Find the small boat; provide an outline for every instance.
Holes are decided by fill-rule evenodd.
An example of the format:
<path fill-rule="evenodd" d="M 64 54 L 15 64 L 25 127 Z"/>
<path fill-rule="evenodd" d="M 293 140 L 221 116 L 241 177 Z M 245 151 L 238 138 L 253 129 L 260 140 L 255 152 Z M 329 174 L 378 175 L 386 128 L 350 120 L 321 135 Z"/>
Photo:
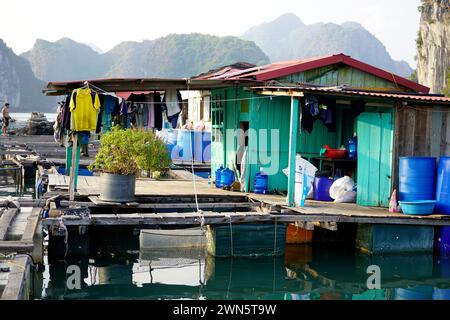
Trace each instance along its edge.
<path fill-rule="evenodd" d="M 149 229 L 142 229 L 140 235 L 140 246 L 141 250 L 154 249 L 162 249 L 183 248 L 202 247 L 206 246 L 206 232 L 204 229 L 197 227 L 198 228 L 176 229 L 171 230 Z"/>

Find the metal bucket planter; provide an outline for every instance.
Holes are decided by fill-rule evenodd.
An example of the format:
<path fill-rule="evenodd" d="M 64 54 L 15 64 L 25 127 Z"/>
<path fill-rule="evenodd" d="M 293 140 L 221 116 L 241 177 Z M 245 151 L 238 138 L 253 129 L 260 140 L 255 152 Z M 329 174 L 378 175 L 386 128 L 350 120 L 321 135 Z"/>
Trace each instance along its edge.
<path fill-rule="evenodd" d="M 122 203 L 127 202 L 133 202 L 135 199 L 135 191 L 136 177 L 133 175 L 119 175 L 115 174 L 101 173 L 100 178 L 100 194 L 99 198 L 101 201 L 112 202 L 118 202 Z"/>

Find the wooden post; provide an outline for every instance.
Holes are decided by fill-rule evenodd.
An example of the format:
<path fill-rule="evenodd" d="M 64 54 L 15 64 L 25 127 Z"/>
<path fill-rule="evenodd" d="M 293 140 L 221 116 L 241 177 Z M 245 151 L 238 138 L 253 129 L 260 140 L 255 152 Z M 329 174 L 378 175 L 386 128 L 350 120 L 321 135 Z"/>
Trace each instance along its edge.
<path fill-rule="evenodd" d="M 291 99 L 290 125 L 290 130 L 289 153 L 289 166 L 288 189 L 288 195 L 287 204 L 291 207 L 295 206 L 294 196 L 295 190 L 295 178 L 296 164 L 297 142 L 298 128 L 299 110 L 299 99 L 292 96 Z"/>
<path fill-rule="evenodd" d="M 75 196 L 75 182 L 76 176 L 75 178 L 76 172 L 76 168 L 78 167 L 77 156 L 76 158 L 77 153 L 78 143 L 78 134 L 74 133 L 73 141 L 72 154 L 72 160 L 70 170 L 69 194 L 70 196 L 69 200 L 74 202 Z"/>

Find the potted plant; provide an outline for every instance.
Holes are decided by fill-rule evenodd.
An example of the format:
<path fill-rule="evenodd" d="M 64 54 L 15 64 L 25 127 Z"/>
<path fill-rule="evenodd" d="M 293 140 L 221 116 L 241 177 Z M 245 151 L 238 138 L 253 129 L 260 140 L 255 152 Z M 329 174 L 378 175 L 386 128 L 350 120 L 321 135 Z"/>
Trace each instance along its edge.
<path fill-rule="evenodd" d="M 90 167 L 91 170 L 95 170 L 100 172 L 100 200 L 112 202 L 129 202 L 134 201 L 136 177 L 140 175 L 142 171 L 166 171 L 170 164 L 170 158 L 166 147 L 163 141 L 155 136 L 153 132 L 133 129 L 123 130 L 118 127 L 114 127 L 110 132 L 102 136 L 100 140 L 100 147 L 94 163 Z"/>

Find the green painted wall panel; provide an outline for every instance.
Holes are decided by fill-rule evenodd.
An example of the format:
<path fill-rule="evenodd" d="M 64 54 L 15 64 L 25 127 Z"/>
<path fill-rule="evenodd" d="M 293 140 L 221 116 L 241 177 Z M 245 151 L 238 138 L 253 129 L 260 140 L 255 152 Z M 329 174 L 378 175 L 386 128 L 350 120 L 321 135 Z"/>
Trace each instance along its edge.
<path fill-rule="evenodd" d="M 336 65 L 332 66 L 329 66 L 306 71 L 301 73 L 293 74 L 277 79 L 282 82 L 307 83 L 315 85 L 328 86 L 344 85 L 363 88 L 390 89 L 397 89 L 401 91 L 411 91 L 403 87 L 398 86 L 393 82 L 364 72 L 357 69 L 342 65 Z"/>
<path fill-rule="evenodd" d="M 297 152 L 301 154 L 305 158 L 306 158 L 312 155 L 314 156 L 318 156 L 323 145 L 328 144 L 331 148 L 336 148 L 337 144 L 337 132 L 329 132 L 327 127 L 319 120 L 314 121 L 313 132 L 309 133 L 305 131 L 302 132 L 298 131 L 297 146 Z"/>
<path fill-rule="evenodd" d="M 271 99 L 257 99 L 251 100 L 250 109 L 250 129 L 258 136 L 249 140 L 249 149 L 251 162 L 248 167 L 248 181 L 252 191 L 254 178 L 261 168 L 266 172 L 269 170 L 276 174 L 269 175 L 269 191 L 276 190 L 287 191 L 287 178 L 281 170 L 288 167 L 289 138 L 290 100 L 288 97 L 276 97 Z M 272 129 L 278 129 L 278 136 L 274 136 L 274 145 L 271 141 L 271 135 Z M 266 130 L 266 136 L 261 130 Z"/>

